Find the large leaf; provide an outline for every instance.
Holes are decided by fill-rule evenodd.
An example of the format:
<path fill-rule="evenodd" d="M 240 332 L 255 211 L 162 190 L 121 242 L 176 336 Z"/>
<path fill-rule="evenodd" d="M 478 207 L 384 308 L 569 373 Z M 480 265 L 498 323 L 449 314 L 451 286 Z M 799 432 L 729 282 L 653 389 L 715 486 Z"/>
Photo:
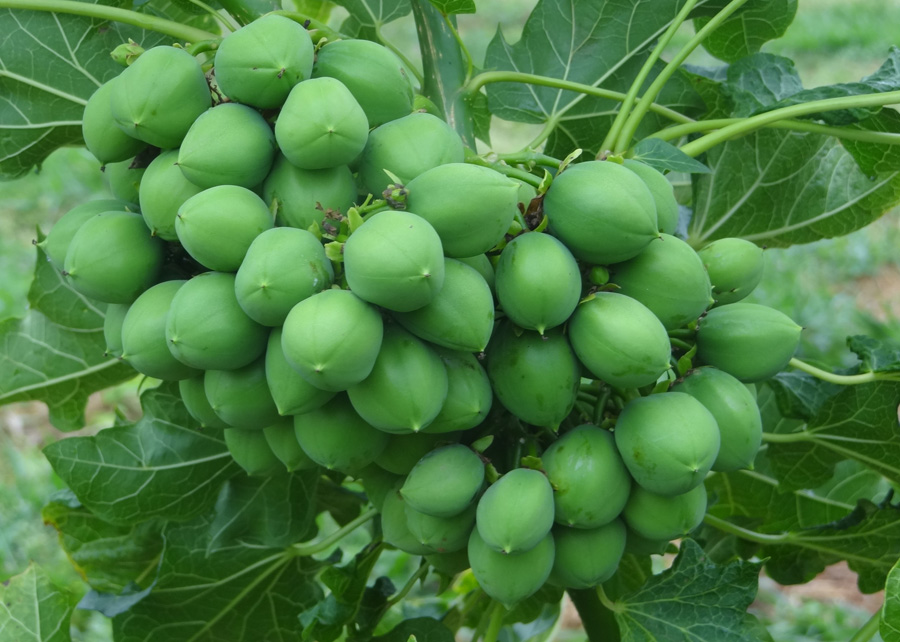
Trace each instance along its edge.
<path fill-rule="evenodd" d="M 792 22 L 797 10 L 798 0 L 750 0 L 726 20 L 704 41 L 703 46 L 713 55 L 727 62 L 732 62 L 759 51 L 763 44 L 771 40 L 781 37 Z M 714 0 L 696 12 L 702 16 L 695 19 L 695 27 L 698 31 L 709 22 L 709 17 L 728 4 L 727 0 Z"/>
<path fill-rule="evenodd" d="M 898 561 L 889 574 L 885 589 L 885 603 L 883 609 L 880 625 L 880 632 L 883 642 L 900 642 L 900 561 Z"/>
<path fill-rule="evenodd" d="M 421 617 L 403 621 L 386 634 L 373 638 L 373 642 L 407 642 L 413 635 L 416 642 L 453 642 L 455 638 L 450 630 L 439 620 L 428 617 Z"/>
<path fill-rule="evenodd" d="M 158 517 L 171 520 L 187 520 L 212 507 L 223 483 L 238 470 L 219 431 L 200 428 L 187 412 L 174 386 L 167 385 L 160 388 L 146 391 L 141 398 L 144 415 L 137 423 L 103 430 L 95 436 L 63 439 L 47 446 L 44 452 L 56 472 L 73 491 L 81 503 L 103 520 L 122 525 L 135 524 Z"/>
<path fill-rule="evenodd" d="M 343 7 L 351 14 L 348 20 L 355 28 L 371 31 L 380 28 L 384 25 L 410 13 L 411 9 L 409 0 L 333 0 L 335 4 Z M 343 26 L 342 30 L 347 31 Z"/>
<path fill-rule="evenodd" d="M 861 362 L 860 367 L 861 372 L 900 372 L 900 346 L 862 335 L 848 337 L 847 342 L 849 349 L 859 357 Z"/>
<path fill-rule="evenodd" d="M 67 642 L 71 639 L 69 631 L 69 623 L 75 604 L 73 596 L 53 585 L 47 575 L 38 566 L 30 565 L 27 570 L 11 579 L 7 585 L 0 584 L 0 639 L 12 642 Z"/>

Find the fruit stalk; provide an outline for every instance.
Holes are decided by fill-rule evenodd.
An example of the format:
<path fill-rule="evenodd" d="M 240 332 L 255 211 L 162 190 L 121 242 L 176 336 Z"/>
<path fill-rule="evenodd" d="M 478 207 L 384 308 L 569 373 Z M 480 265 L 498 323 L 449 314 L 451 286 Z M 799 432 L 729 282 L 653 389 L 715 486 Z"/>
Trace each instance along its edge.
<path fill-rule="evenodd" d="M 348 534 L 375 517 L 379 514 L 378 510 L 373 508 L 365 512 L 335 532 L 318 542 L 296 544 L 292 547 L 291 551 L 294 556 L 310 556 L 326 550 L 339 541 Z"/>
<path fill-rule="evenodd" d="M 584 628 L 590 642 L 619 642 L 621 635 L 612 610 L 601 602 L 597 589 L 568 589 L 568 593 L 581 619 Z"/>
<path fill-rule="evenodd" d="M 792 358 L 788 365 L 812 375 L 821 380 L 840 385 L 856 385 L 880 381 L 896 381 L 900 380 L 900 372 L 870 372 L 853 375 L 841 375 L 823 370 L 796 358 Z"/>
<path fill-rule="evenodd" d="M 857 129 L 849 127 L 835 127 L 808 121 L 796 120 L 784 120 L 770 123 L 763 126 L 767 128 L 782 129 L 792 131 L 807 132 L 834 136 L 841 139 L 880 144 L 888 144 L 893 145 L 900 144 L 900 134 L 895 133 Z M 694 133 L 711 132 L 744 121 L 744 118 L 724 118 L 700 121 L 669 127 L 652 134 L 647 138 L 656 138 L 666 141 L 675 140 Z"/>

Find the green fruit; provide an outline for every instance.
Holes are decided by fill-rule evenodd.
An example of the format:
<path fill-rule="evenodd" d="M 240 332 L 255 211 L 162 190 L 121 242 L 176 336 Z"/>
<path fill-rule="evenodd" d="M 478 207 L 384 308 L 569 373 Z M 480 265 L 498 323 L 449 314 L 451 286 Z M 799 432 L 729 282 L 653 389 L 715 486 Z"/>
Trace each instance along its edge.
<path fill-rule="evenodd" d="M 177 164 L 179 150 L 170 150 L 163 152 L 153 160 L 147 168 L 141 181 L 139 192 L 140 209 L 145 222 L 153 234 L 167 241 L 174 241 L 178 239 L 176 232 L 176 216 L 181 205 L 186 201 L 204 189 L 187 180 Z"/>
<path fill-rule="evenodd" d="M 124 161 L 107 163 L 103 168 L 104 176 L 110 191 L 115 198 L 128 203 L 138 203 L 140 185 L 146 170 L 146 167 L 131 167 L 135 164 L 134 159 L 130 158 Z"/>
<path fill-rule="evenodd" d="M 554 521 L 554 495 L 552 486 L 546 476 L 539 471 L 525 468 L 517 468 L 505 474 L 487 489 L 478 502 L 476 523 L 479 534 L 485 543 L 494 550 L 508 554 L 521 553 L 532 549 L 549 533 Z"/>
<path fill-rule="evenodd" d="M 143 375 L 165 380 L 179 380 L 198 376 L 201 372 L 178 361 L 169 350 L 165 334 L 166 320 L 173 298 L 186 281 L 174 280 L 163 282 L 153 286 L 141 294 L 131 305 L 125 317 L 122 328 L 123 359 Z"/>
<path fill-rule="evenodd" d="M 178 164 L 185 177 L 200 187 L 208 188 L 223 185 L 234 185 L 253 189 L 265 179 L 273 163 L 275 154 L 275 137 L 270 126 L 257 111 L 249 107 L 233 103 L 223 103 L 207 111 L 197 118 L 184 138 L 179 151 Z"/>
<path fill-rule="evenodd" d="M 225 370 L 241 368 L 256 360 L 265 350 L 268 337 L 268 329 L 256 323 L 244 314 L 237 302 L 234 292 L 234 275 L 217 272 L 207 272 L 192 278 L 179 290 L 172 302 L 166 325 L 166 335 L 170 350 L 177 359 L 189 366 L 206 370 Z"/>
<path fill-rule="evenodd" d="M 397 211 L 383 211 L 370 216 L 349 238 L 344 246 L 344 271 L 350 289 L 361 299 L 394 311 L 406 312 L 418 309 L 431 302 L 444 284 L 444 259 L 440 237 L 429 223 L 413 213 Z"/>
<path fill-rule="evenodd" d="M 457 258 L 457 260 L 474 268 L 479 272 L 487 283 L 492 294 L 495 294 L 495 268 L 486 254 L 481 254 L 471 257 Z"/>
<path fill-rule="evenodd" d="M 436 449 L 425 455 L 411 470 L 400 491 L 407 504 L 417 511 L 437 517 L 451 517 L 460 513 L 470 506 L 484 483 L 485 470 L 484 463 L 479 455 L 466 446 L 455 444 Z"/>
<path fill-rule="evenodd" d="M 379 512 L 383 511 L 384 502 L 388 494 L 396 491 L 396 490 L 402 482 L 402 476 L 396 475 L 387 471 L 375 464 L 371 464 L 359 471 L 358 475 L 366 495 L 371 503 Z"/>
<path fill-rule="evenodd" d="M 446 397 L 448 388 L 447 372 L 440 358 L 424 343 L 409 333 L 392 324 L 384 329 L 381 347 L 370 375 L 347 390 L 349 398 L 358 414 L 371 425 L 387 432 L 401 434 L 417 432 L 429 424 L 439 413 Z"/>
<path fill-rule="evenodd" d="M 275 123 L 275 137 L 282 154 L 295 166 L 309 170 L 329 168 L 349 164 L 361 153 L 366 144 L 369 126 L 364 111 L 348 89 L 339 81 L 332 78 L 316 78 L 296 85 L 291 91 Z"/>
<path fill-rule="evenodd" d="M 626 388 L 640 387 L 655 382 L 669 367 L 671 348 L 666 330 L 657 317 L 645 306 L 636 300 L 622 294 L 611 292 L 597 292 L 578 306 L 568 325 L 569 339 L 577 356 L 593 375 L 615 387 Z"/>
<path fill-rule="evenodd" d="M 189 379 L 179 380 L 179 391 L 183 402 L 190 415 L 200 423 L 203 427 L 219 429 L 229 428 L 228 424 L 221 420 L 213 410 L 206 396 L 204 384 L 204 376 L 200 375 Z"/>
<path fill-rule="evenodd" d="M 395 489 L 385 495 L 381 511 L 381 520 L 383 540 L 396 548 L 412 555 L 423 555 L 434 553 L 435 549 L 419 542 L 410 530 L 407 521 L 406 506 L 403 499 Z"/>
<path fill-rule="evenodd" d="M 722 238 L 704 247 L 698 253 L 708 272 L 717 305 L 731 304 L 744 299 L 757 287 L 763 277 L 764 259 L 763 249 L 751 242 L 738 238 Z"/>
<path fill-rule="evenodd" d="M 581 296 L 581 274 L 576 260 L 565 246 L 555 238 L 542 233 L 525 233 L 516 237 L 503 249 L 496 267 L 496 287 L 499 303 L 506 315 L 521 328 L 538 331 L 542 336 L 546 329 L 561 325 L 569 318 L 576 307 Z"/>
<path fill-rule="evenodd" d="M 700 257 L 688 244 L 674 236 L 662 233 L 659 238 L 654 240 L 637 256 L 625 262 L 613 266 L 611 282 L 619 286 L 618 292 L 641 302 L 662 322 L 666 329 L 675 329 L 695 320 L 713 303 L 709 278 Z"/>
<path fill-rule="evenodd" d="M 269 326 L 281 326 L 295 304 L 331 286 L 334 278 L 332 263 L 327 259 L 323 245 L 309 231 L 292 228 L 281 227 L 266 230 L 253 239 L 237 272 L 235 284 L 237 300 L 246 314 L 259 323 Z"/>
<path fill-rule="evenodd" d="M 267 14 L 225 37 L 217 49 L 215 57 L 215 75 L 220 90 L 232 100 L 262 109 L 278 108 L 283 104 L 293 86 L 311 76 L 314 57 L 314 46 L 308 32 L 301 24 L 280 15 Z"/>
<path fill-rule="evenodd" d="M 466 548 L 452 553 L 436 553 L 425 556 L 426 561 L 432 566 L 433 570 L 445 576 L 452 577 L 469 569 L 470 567 Z"/>
<path fill-rule="evenodd" d="M 263 197 L 276 213 L 276 220 L 279 225 L 294 227 L 306 230 L 314 224 L 321 225 L 327 211 L 346 213 L 356 199 L 357 193 L 356 185 L 350 169 L 345 165 L 317 170 L 307 170 L 296 167 L 279 154 L 270 173 L 263 184 Z"/>
<path fill-rule="evenodd" d="M 704 485 L 701 484 L 688 492 L 676 495 L 660 495 L 639 487 L 635 488 L 623 512 L 623 517 L 628 527 L 642 537 L 653 541 L 666 541 L 685 536 L 701 524 L 707 508 L 707 493 Z"/>
<path fill-rule="evenodd" d="M 638 485 L 654 493 L 670 496 L 684 493 L 701 484 L 716 458 L 720 447 L 719 429 L 713 416 L 697 399 L 683 392 L 667 392 L 634 399 L 626 404 L 619 416 L 614 431 L 615 443 L 629 472 Z"/>
<path fill-rule="evenodd" d="M 674 193 L 673 185 L 667 180 L 665 176 L 654 168 L 642 162 L 631 159 L 626 159 L 623 164 L 627 168 L 639 176 L 644 182 L 653 197 L 656 207 L 658 226 L 660 231 L 667 234 L 674 234 L 679 218 L 679 208 Z"/>
<path fill-rule="evenodd" d="M 596 586 L 610 578 L 616 571 L 625 549 L 626 539 L 626 528 L 623 522 L 617 519 L 607 524 L 593 529 L 570 528 L 559 525 L 552 530 L 556 549 L 553 568 L 550 578 L 551 582 L 566 588 L 585 589 Z"/>
<path fill-rule="evenodd" d="M 447 370 L 448 382 L 447 396 L 437 417 L 423 430 L 427 433 L 444 433 L 471 429 L 482 423 L 491 409 L 493 398 L 490 382 L 487 373 L 473 354 L 465 352 L 453 351 L 442 348 L 434 348 Z"/>
<path fill-rule="evenodd" d="M 99 87 L 91 96 L 85 105 L 82 122 L 82 133 L 85 145 L 101 164 L 124 161 L 133 157 L 145 147 L 146 143 L 130 136 L 122 130 L 115 126 L 111 106 L 112 87 L 117 78 L 113 78 Z"/>
<path fill-rule="evenodd" d="M 266 378 L 264 358 L 260 357 L 246 366 L 230 370 L 207 370 L 204 376 L 204 385 L 207 398 L 215 413 L 227 424 L 245 429 L 259 430 L 278 421 L 279 414 L 269 390 Z"/>
<path fill-rule="evenodd" d="M 185 201 L 179 209 L 175 223 L 175 229 L 179 240 L 187 252 L 202 265 L 210 269 L 225 272 L 235 272 L 240 267 L 251 244 L 262 232 L 273 227 L 272 216 L 262 199 L 253 192 L 243 187 L 232 185 L 222 185 L 204 190 Z"/>
<path fill-rule="evenodd" d="M 405 509 L 408 530 L 418 542 L 440 553 L 446 553 L 455 552 L 466 548 L 470 534 L 475 524 L 476 512 L 476 506 L 472 505 L 461 513 L 452 517 L 445 518 L 432 516 L 416 511 L 406 504 Z"/>
<path fill-rule="evenodd" d="M 68 248 L 64 263 L 64 272 L 71 286 L 85 296 L 109 303 L 131 303 L 142 292 L 155 283 L 162 268 L 164 253 L 162 242 L 151 236 L 140 215 L 128 212 L 111 212 L 100 213 L 84 222 L 73 236 Z"/>
<path fill-rule="evenodd" d="M 304 379 L 288 362 L 284 355 L 282 344 L 282 328 L 272 328 L 268 341 L 265 356 L 265 368 L 268 387 L 279 413 L 283 415 L 291 415 L 302 414 L 317 409 L 333 398 L 336 393 L 319 389 Z"/>
<path fill-rule="evenodd" d="M 169 149 L 178 147 L 181 143 L 194 121 L 211 106 L 211 94 L 201 65 L 193 56 L 183 49 L 167 46 L 158 46 L 145 51 L 117 78 L 111 93 L 111 111 L 117 125 L 128 135 L 160 148 Z"/>
<path fill-rule="evenodd" d="M 111 199 L 104 199 L 85 202 L 67 211 L 52 227 L 43 244 L 43 248 L 52 265 L 60 271 L 64 269 L 65 258 L 72 239 L 83 223 L 101 213 L 113 211 L 127 211 L 129 204 L 123 201 Z"/>
<path fill-rule="evenodd" d="M 123 349 L 122 342 L 122 328 L 124 320 L 130 306 L 126 304 L 109 304 L 105 310 L 103 330 L 106 347 L 105 355 L 117 358 L 121 358 Z"/>
<path fill-rule="evenodd" d="M 275 455 L 262 432 L 254 430 L 246 430 L 238 428 L 229 428 L 224 430 L 224 438 L 229 451 L 235 460 L 248 475 L 259 477 L 268 477 L 285 472 L 283 464 Z"/>
<path fill-rule="evenodd" d="M 652 194 L 641 178 L 621 165 L 608 161 L 589 161 L 569 167 L 555 178 L 544 198 L 543 209 L 549 220 L 550 231 L 568 247 L 576 258 L 592 263 L 604 265 L 625 261 L 639 254 L 658 234 L 656 207 Z"/>
<path fill-rule="evenodd" d="M 587 424 L 575 428 L 553 442 L 541 457 L 547 477 L 555 490 L 555 520 L 560 524 L 577 528 L 592 529 L 611 522 L 619 515 L 627 500 L 631 487 L 631 478 L 616 447 L 614 437 L 606 430 Z"/>
<path fill-rule="evenodd" d="M 484 542 L 476 528 L 472 532 L 468 545 L 467 552 L 472 571 L 481 588 L 492 598 L 504 604 L 508 608 L 538 591 L 549 578 L 554 563 L 555 549 L 553 536 L 549 533 L 534 547 L 528 551 L 517 555 L 507 555 L 496 551 Z"/>
<path fill-rule="evenodd" d="M 387 172 L 396 176 L 404 186 L 424 172 L 440 165 L 451 163 L 460 163 L 464 161 L 464 148 L 461 138 L 450 126 L 438 117 L 425 113 L 413 113 L 377 126 L 370 134 L 359 161 L 359 177 L 361 188 L 379 198 L 388 185 L 395 182 Z"/>
<path fill-rule="evenodd" d="M 721 447 L 711 469 L 719 472 L 730 472 L 751 467 L 761 444 L 762 434 L 762 422 L 759 408 L 753 395 L 740 381 L 725 372 L 712 367 L 703 367 L 692 371 L 680 382 L 671 388 L 671 391 L 687 393 L 701 402 L 714 417 L 719 428 Z"/>
<path fill-rule="evenodd" d="M 287 362 L 305 379 L 321 390 L 338 391 L 345 390 L 369 377 L 380 350 L 383 334 L 383 320 L 376 309 L 347 290 L 328 289 L 316 294 L 296 304 L 287 317 L 283 326 L 282 345 Z"/>
<path fill-rule="evenodd" d="M 316 467 L 316 463 L 305 453 L 297 441 L 293 417 L 285 417 L 263 429 L 263 433 L 268 444 L 274 454 L 286 468 L 289 473 L 299 470 L 310 470 Z"/>
<path fill-rule="evenodd" d="M 389 437 L 388 444 L 382 454 L 375 460 L 375 464 L 387 471 L 396 475 L 407 475 L 421 458 L 436 447 L 437 443 L 455 441 L 452 435 L 422 433 L 413 434 L 394 434 Z"/>
<path fill-rule="evenodd" d="M 565 336 L 558 328 L 542 336 L 536 332 L 519 330 L 508 322 L 498 327 L 487 350 L 487 371 L 495 394 L 504 407 L 524 422 L 540 426 L 556 428 L 569 413 L 574 405 L 580 380 L 580 366 Z"/>
<path fill-rule="evenodd" d="M 297 441 L 309 457 L 319 465 L 328 469 L 349 473 L 363 469 L 380 455 L 388 443 L 388 434 L 371 427 L 355 412 L 346 395 L 338 395 L 322 407 L 301 415 L 295 415 L 294 422 Z"/>
<path fill-rule="evenodd" d="M 704 362 L 730 374 L 743 382 L 756 382 L 770 378 L 787 366 L 797 349 L 802 329 L 786 315 L 779 311 L 764 305 L 740 302 L 714 308 L 701 320 L 697 336 L 698 358 Z"/>
<path fill-rule="evenodd" d="M 503 239 L 518 211 L 517 199 L 518 187 L 516 182 L 493 169 L 466 163 L 450 163 L 425 171 L 407 184 L 408 195 L 406 203 L 407 209 L 427 220 L 434 228 L 441 239 L 444 253 L 450 257 L 468 257 L 487 252 Z"/>
<path fill-rule="evenodd" d="M 361 106 L 368 120 L 368 127 L 374 127 L 410 114 L 413 102 L 413 90 L 408 73 L 399 59 L 390 50 L 379 44 L 366 40 L 339 40 L 328 44 L 318 51 L 313 73 L 314 78 L 326 77 L 335 78 L 344 84 Z"/>
<path fill-rule="evenodd" d="M 461 262 L 447 258 L 444 262 L 444 282 L 442 288 L 427 305 L 409 312 L 395 312 L 393 316 L 402 326 L 417 336 L 436 345 L 455 350 L 471 352 L 482 352 L 488 344 L 494 326 L 494 301 L 489 287 L 477 270 Z"/>

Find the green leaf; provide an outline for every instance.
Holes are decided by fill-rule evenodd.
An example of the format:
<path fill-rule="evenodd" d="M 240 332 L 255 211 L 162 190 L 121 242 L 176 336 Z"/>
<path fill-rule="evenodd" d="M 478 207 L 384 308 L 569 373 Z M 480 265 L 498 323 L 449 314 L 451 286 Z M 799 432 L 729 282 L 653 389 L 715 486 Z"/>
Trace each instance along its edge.
<path fill-rule="evenodd" d="M 460 14 L 469 14 L 476 13 L 476 6 L 474 0 L 428 0 L 432 5 L 445 15 Z"/>
<path fill-rule="evenodd" d="M 720 566 L 711 563 L 694 540 L 687 539 L 682 542 L 680 551 L 671 568 L 650 578 L 643 587 L 617 601 L 616 617 L 624 642 L 669 642 L 707 640 L 722 642 L 756 642 L 756 626 L 745 612 L 756 596 L 760 564 L 742 561 Z"/>
<path fill-rule="evenodd" d="M 633 147 L 633 158 L 653 167 L 661 172 L 670 171 L 689 173 L 708 173 L 712 171 L 702 163 L 684 153 L 677 147 L 667 142 L 657 138 L 646 138 Z"/>
<path fill-rule="evenodd" d="M 726 79 L 721 88 L 731 99 L 734 106 L 731 116 L 746 117 L 762 111 L 781 100 L 802 91 L 803 86 L 793 61 L 786 57 L 765 53 L 757 53 L 741 59 L 728 66 Z"/>
<path fill-rule="evenodd" d="M 74 596 L 52 584 L 49 578 L 40 567 L 32 564 L 22 573 L 10 579 L 7 585 L 0 584 L 0 637 L 5 640 L 20 642 L 66 642 L 70 640 L 70 620 L 75 604 Z"/>
<path fill-rule="evenodd" d="M 827 400 L 843 390 L 842 386 L 825 382 L 804 372 L 796 371 L 779 373 L 765 384 L 774 393 L 779 412 L 782 416 L 787 418 L 807 420 L 813 417 Z"/>
<path fill-rule="evenodd" d="M 186 411 L 174 385 L 169 384 L 143 393 L 141 399 L 144 415 L 137 423 L 103 430 L 94 436 L 63 439 L 47 446 L 43 451 L 56 472 L 85 506 L 103 520 L 122 525 L 135 524 L 157 517 L 172 520 L 187 520 L 212 507 L 223 483 L 238 470 L 219 431 L 201 429 Z"/>
<path fill-rule="evenodd" d="M 613 577 L 603 583 L 603 590 L 611 600 L 616 601 L 619 597 L 637 590 L 653 575 L 650 555 L 638 555 L 627 553 L 623 556 Z"/>
<path fill-rule="evenodd" d="M 886 172 L 900 170 L 900 146 L 894 145 L 889 145 L 844 139 L 842 144 L 854 158 L 862 171 L 868 175 L 875 175 Z M 852 128 L 861 130 L 888 133 L 900 133 L 900 113 L 892 109 L 883 109 L 881 112 L 852 126 Z"/>
<path fill-rule="evenodd" d="M 344 7 L 350 14 L 349 20 L 356 26 L 355 30 L 373 31 L 379 29 L 384 25 L 400 18 L 410 13 L 411 8 L 408 0 L 334 0 L 334 4 Z"/>
<path fill-rule="evenodd" d="M 473 122 L 474 134 L 476 138 L 491 146 L 490 133 L 492 116 L 486 95 L 482 93 L 477 93 L 472 99 L 469 106 L 472 114 Z"/>
<path fill-rule="evenodd" d="M 420 617 L 402 621 L 388 633 L 373 638 L 373 642 L 407 642 L 412 635 L 416 642 L 454 642 L 454 634 L 442 623 L 436 619 L 428 617 Z"/>
<path fill-rule="evenodd" d="M 720 25 L 703 43 L 704 48 L 714 56 L 727 62 L 733 62 L 745 56 L 758 52 L 764 43 L 782 36 L 793 20 L 797 10 L 797 0 L 751 0 Z M 694 20 L 695 29 L 699 31 L 709 21 L 710 17 L 727 5 L 727 0 L 716 0 L 706 4 L 695 13 L 702 15 Z"/>
<path fill-rule="evenodd" d="M 883 642 L 900 642 L 900 561 L 898 561 L 889 573 L 885 588 L 885 601 L 882 613 L 879 632 L 882 638 Z"/>
<path fill-rule="evenodd" d="M 900 347 L 873 338 L 860 335 L 848 337 L 847 342 L 849 349 L 857 355 L 861 361 L 860 368 L 861 372 L 879 372 L 900 371 Z"/>
<path fill-rule="evenodd" d="M 692 65 L 683 65 L 678 72 L 690 82 L 694 89 L 700 96 L 706 108 L 704 115 L 705 119 L 727 118 L 732 116 L 734 109 L 734 103 L 730 95 L 723 90 L 723 84 L 727 79 L 727 73 L 731 66 L 725 66 L 710 68 Z"/>

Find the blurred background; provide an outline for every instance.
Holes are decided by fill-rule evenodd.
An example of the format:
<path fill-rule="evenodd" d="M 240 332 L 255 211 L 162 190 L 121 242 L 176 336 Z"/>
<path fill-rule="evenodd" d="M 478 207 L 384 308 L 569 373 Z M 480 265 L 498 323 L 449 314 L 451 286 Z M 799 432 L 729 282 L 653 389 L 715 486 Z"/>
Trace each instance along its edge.
<path fill-rule="evenodd" d="M 895 210 L 863 230 L 842 238 L 766 252 L 766 278 L 750 299 L 782 310 L 805 328 L 800 357 L 833 367 L 852 365 L 856 359 L 845 349 L 846 336 L 857 334 L 900 340 L 900 218 Z M 41 453 L 41 447 L 63 436 L 47 423 L 45 407 L 37 403 L 0 407 L 0 582 L 24 570 L 32 560 L 42 565 L 55 582 L 80 594 L 85 587 L 58 545 L 55 532 L 42 523 L 40 511 L 49 495 L 61 485 Z M 86 200 L 110 196 L 96 161 L 82 149 L 57 150 L 39 170 L 15 181 L 0 182 L 0 319 L 23 315 L 36 253 L 32 245 L 38 227 L 45 232 L 70 208 Z M 900 0 L 804 0 L 786 37 L 767 45 L 765 51 L 792 57 L 807 87 L 856 80 L 876 70 L 887 56 L 890 44 L 899 42 Z M 879 596 L 859 596 L 853 574 L 838 566 L 808 586 L 783 589 L 764 577 L 754 610 L 765 621 L 776 641 L 846 641 L 881 604 Z M 535 0 L 479 0 L 479 15 L 459 17 L 459 30 L 479 63 L 498 23 L 508 40 L 516 40 Z M 95 395 L 88 406 L 88 426 L 78 434 L 90 434 L 113 423 L 117 406 L 132 418 L 140 411 L 136 400 L 137 380 Z M 94 642 L 112 640 L 107 619 L 80 610 L 73 619 L 75 639 Z M 390 24 L 384 34 L 415 57 L 416 41 L 410 20 Z M 584 640 L 576 619 L 566 617 L 553 635 L 554 639 Z M 399 574 L 399 586 L 410 571 L 409 560 L 401 556 L 379 571 Z M 515 140 L 518 129 L 498 123 L 501 147 L 505 138 L 514 146 L 529 138 Z M 688 62 L 716 66 L 716 61 L 700 50 Z M 676 49 L 689 39 L 690 28 L 685 26 L 671 47 Z M 335 10 L 335 23 L 339 25 L 340 13 Z"/>

